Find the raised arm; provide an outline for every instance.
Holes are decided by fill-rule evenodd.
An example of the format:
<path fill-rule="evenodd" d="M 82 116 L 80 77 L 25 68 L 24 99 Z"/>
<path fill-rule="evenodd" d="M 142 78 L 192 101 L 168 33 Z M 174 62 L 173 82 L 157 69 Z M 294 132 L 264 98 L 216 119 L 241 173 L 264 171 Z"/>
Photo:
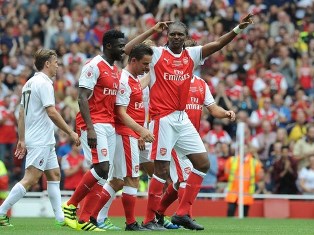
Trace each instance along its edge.
<path fill-rule="evenodd" d="M 172 22 L 170 21 L 166 21 L 168 22 L 159 22 L 153 27 L 136 37 L 132 40 L 126 44 L 124 51 L 125 51 L 125 54 L 129 55 L 130 52 L 133 47 L 138 44 L 141 43 L 149 37 L 155 33 L 159 33 L 163 31 L 164 29 L 168 28 L 168 24 Z"/>
<path fill-rule="evenodd" d="M 202 48 L 202 57 L 205 58 L 212 54 L 221 49 L 229 43 L 244 29 L 248 26 L 248 25 L 253 23 L 252 18 L 253 14 L 249 14 L 241 20 L 240 24 L 231 31 L 227 33 L 222 36 L 217 40 L 204 45 Z"/>

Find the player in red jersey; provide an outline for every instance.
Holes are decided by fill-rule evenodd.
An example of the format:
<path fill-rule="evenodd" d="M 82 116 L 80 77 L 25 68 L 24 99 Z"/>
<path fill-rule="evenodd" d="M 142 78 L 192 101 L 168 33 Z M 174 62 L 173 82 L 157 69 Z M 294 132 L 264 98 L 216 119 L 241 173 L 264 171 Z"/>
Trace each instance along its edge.
<path fill-rule="evenodd" d="M 229 116 L 232 122 L 235 120 L 235 113 L 232 111 L 228 111 L 218 106 L 217 106 L 208 86 L 204 80 L 193 74 L 193 80 L 192 78 L 189 92 L 185 111 L 194 126 L 199 133 L 200 129 L 200 124 L 203 108 L 204 106 L 208 110 L 211 115 L 216 118 L 223 118 Z M 182 155 L 178 152 L 173 151 L 172 154 L 173 159 L 170 164 L 170 170 L 171 180 L 174 182 L 168 186 L 166 191 L 160 203 L 160 205 L 157 211 L 156 216 L 158 220 L 158 223 L 163 224 L 164 213 L 169 206 L 178 198 L 180 203 L 182 198 L 186 184 L 185 182 L 187 179 L 193 167 L 189 159 Z M 192 46 L 196 46 L 196 42 L 192 40 L 187 40 L 184 44 L 188 47 Z"/>
<path fill-rule="evenodd" d="M 144 44 L 139 44 L 134 47 L 130 53 L 127 66 L 122 70 L 119 89 L 116 99 L 116 131 L 117 135 L 116 142 L 116 150 L 113 162 L 113 167 L 110 171 L 110 178 L 114 179 L 114 185 L 112 182 L 106 183 L 102 193 L 106 195 L 97 202 L 92 215 L 91 220 L 100 227 L 103 219 L 96 216 L 104 205 L 112 198 L 114 197 L 116 192 L 122 189 L 122 201 L 126 218 L 126 226 L 125 230 L 130 231 L 141 231 L 148 230 L 137 223 L 135 216 L 135 206 L 137 191 L 139 184 L 139 155 L 138 140 L 139 138 L 147 142 L 152 142 L 154 138 L 153 134 L 147 129 L 143 127 L 145 120 L 145 113 L 142 90 L 149 84 L 143 84 L 137 77 L 143 74 L 149 67 L 153 53 L 152 49 L 148 46 Z M 117 180 L 121 182 L 116 184 Z"/>
<path fill-rule="evenodd" d="M 79 97 L 78 101 L 80 109 L 76 119 L 77 131 L 81 133 L 81 140 L 85 157 L 92 163 L 92 169 L 86 173 L 70 199 L 62 205 L 63 210 L 65 214 L 65 221 L 67 225 L 78 230 L 95 231 L 104 231 L 98 228 L 93 224 L 89 222 L 89 218 L 79 218 L 76 222 L 76 210 L 79 203 L 86 197 L 83 210 L 87 210 L 92 211 L 96 200 L 103 196 L 101 191 L 108 176 L 109 168 L 109 164 L 113 160 L 116 138 L 114 124 L 114 110 L 117 92 L 119 85 L 119 75 L 118 68 L 114 65 L 114 61 L 120 61 L 124 52 L 125 40 L 124 34 L 116 30 L 109 30 L 103 36 L 103 55 L 97 55 L 83 66 L 79 81 Z"/>
<path fill-rule="evenodd" d="M 197 223 L 188 215 L 191 206 L 200 188 L 203 178 L 208 170 L 209 166 L 206 150 L 200 137 L 195 128 L 189 119 L 185 111 L 187 100 L 187 95 L 189 91 L 194 68 L 199 65 L 202 60 L 231 42 L 242 30 L 252 23 L 251 14 L 242 19 L 241 23 L 230 32 L 222 36 L 216 41 L 207 44 L 203 46 L 185 48 L 184 43 L 188 34 L 188 30 L 184 24 L 180 22 L 175 22 L 168 25 L 167 22 L 159 22 L 152 28 L 138 36 L 127 44 L 125 50 L 127 55 L 133 46 L 143 41 L 154 33 L 159 32 L 168 27 L 168 44 L 164 47 L 152 47 L 154 52 L 151 69 L 150 98 L 150 115 L 152 120 L 150 124 L 150 128 L 153 132 L 156 138 L 153 143 L 150 155 L 153 160 L 155 165 L 153 178 L 150 183 L 147 210 L 143 224 L 146 228 L 155 229 L 161 228 L 155 221 L 155 216 L 162 194 L 162 190 L 169 173 L 169 163 L 171 159 L 171 152 L 173 148 L 189 158 L 193 165 L 193 169 L 188 178 L 184 194 L 176 213 L 172 218 L 172 222 L 192 230 L 201 230 L 205 228 Z"/>

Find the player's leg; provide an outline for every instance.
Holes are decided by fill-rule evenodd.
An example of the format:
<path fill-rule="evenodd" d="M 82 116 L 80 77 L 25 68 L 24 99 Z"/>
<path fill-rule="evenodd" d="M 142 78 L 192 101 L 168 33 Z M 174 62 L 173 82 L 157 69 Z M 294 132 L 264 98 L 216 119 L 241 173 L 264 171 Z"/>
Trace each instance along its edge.
<path fill-rule="evenodd" d="M 178 151 L 184 155 L 188 157 L 192 164 L 193 168 L 186 182 L 186 187 L 181 201 L 175 215 L 172 218 L 172 222 L 183 226 L 186 228 L 193 230 L 202 230 L 205 228 L 203 226 L 199 225 L 189 216 L 189 212 L 194 201 L 199 191 L 204 177 L 209 168 L 209 162 L 206 150 L 204 145 L 197 131 L 188 118 L 185 112 L 181 121 L 177 126 L 175 122 L 174 124 L 176 128 L 180 134 L 179 138 L 174 147 L 176 151 Z"/>
<path fill-rule="evenodd" d="M 9 221 L 8 217 L 6 216 L 9 209 L 18 201 L 23 198 L 26 193 L 31 187 L 37 183 L 42 175 L 46 165 L 48 156 L 50 151 L 50 147 L 43 147 L 41 148 L 28 148 L 27 153 L 25 167 L 26 168 L 24 176 L 21 181 L 16 184 L 12 189 L 6 199 L 0 207 L 0 226 L 12 226 Z"/>
<path fill-rule="evenodd" d="M 94 207 L 92 211 L 91 217 L 91 221 L 100 227 L 104 227 L 105 225 L 104 223 L 106 218 L 102 217 L 99 214 L 106 204 L 109 210 L 111 203 L 115 196 L 116 192 L 122 189 L 124 184 L 123 179 L 124 176 L 122 170 L 124 164 L 125 167 L 124 158 L 125 157 L 121 157 L 122 155 L 123 148 L 119 147 L 120 148 L 115 149 L 116 146 L 122 146 L 122 136 L 115 134 L 114 136 L 108 137 L 108 141 L 116 142 L 112 149 L 114 156 L 111 161 L 112 163 L 110 167 L 108 180 L 105 184 L 101 192 L 100 197 Z"/>
<path fill-rule="evenodd" d="M 45 170 L 45 174 L 47 179 L 47 188 L 48 196 L 54 212 L 56 221 L 56 224 L 61 226 L 65 225 L 64 218 L 64 214 L 61 208 L 61 200 L 60 183 L 61 175 L 56 154 L 55 149 L 54 147 L 51 147 L 50 152 Z"/>
<path fill-rule="evenodd" d="M 173 114 L 167 116 L 160 119 L 154 120 L 150 123 L 150 130 L 155 134 L 156 140 L 152 143 L 152 147 L 149 154 L 152 160 L 154 160 L 154 173 L 152 178 L 150 182 L 148 193 L 148 202 L 146 214 L 143 222 L 143 226 L 150 229 L 155 230 L 161 230 L 166 229 L 155 221 L 155 214 L 158 209 L 162 197 L 164 186 L 166 181 L 169 177 L 169 168 L 171 157 L 171 153 L 173 146 L 176 141 L 176 134 L 172 126 L 171 121 L 171 117 Z"/>
<path fill-rule="evenodd" d="M 94 225 L 90 225 L 88 220 L 87 222 L 80 218 L 78 218 L 78 223 L 76 220 L 76 210 L 78 205 L 91 191 L 97 183 L 107 179 L 108 175 L 109 167 L 109 157 L 111 153 L 111 145 L 115 145 L 115 140 L 111 141 L 112 142 L 107 141 L 108 136 L 112 136 L 115 135 L 115 131 L 113 127 L 109 124 L 102 124 L 98 123 L 94 125 L 97 137 L 97 148 L 93 149 L 90 149 L 87 143 L 87 132 L 82 130 L 81 137 L 81 141 L 85 157 L 88 161 L 93 163 L 93 167 L 90 171 L 86 172 L 84 176 L 79 184 L 76 189 L 74 193 L 69 200 L 62 205 L 63 210 L 65 214 L 65 220 L 66 224 L 73 228 L 80 230 L 89 231 L 93 231 L 100 230 Z M 95 205 L 89 205 L 92 207 Z"/>

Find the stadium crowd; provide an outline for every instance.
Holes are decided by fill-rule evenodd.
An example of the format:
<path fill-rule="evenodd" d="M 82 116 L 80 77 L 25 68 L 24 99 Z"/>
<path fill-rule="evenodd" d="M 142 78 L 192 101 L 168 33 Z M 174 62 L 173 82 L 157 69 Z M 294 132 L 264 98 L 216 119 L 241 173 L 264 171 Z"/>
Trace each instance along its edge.
<path fill-rule="evenodd" d="M 11 183 L 18 181 L 23 174 L 23 162 L 13 158 L 17 138 L 16 134 L 18 110 L 22 86 L 34 73 L 32 53 L 42 47 L 55 49 L 60 59 L 58 72 L 54 83 L 57 107 L 63 118 L 74 128 L 76 114 L 79 110 L 77 100 L 78 90 L 77 86 L 81 68 L 87 60 L 101 53 L 101 39 L 104 32 L 113 28 L 121 30 L 129 40 L 153 26 L 160 21 L 169 21 L 180 20 L 187 24 L 191 38 L 201 45 L 216 39 L 236 26 L 241 18 L 249 12 L 254 14 L 254 24 L 248 27 L 245 32 L 224 48 L 206 59 L 204 64 L 195 72 L 208 83 L 217 104 L 228 110 L 234 110 L 237 114 L 237 122 L 231 123 L 227 120 L 212 119 L 205 111 L 201 123 L 201 132 L 212 166 L 203 183 L 202 192 L 223 192 L 227 181 L 224 171 L 226 160 L 235 153 L 236 124 L 241 121 L 247 124 L 245 139 L 248 148 L 254 157 L 262 162 L 265 173 L 257 188 L 257 193 L 299 194 L 298 193 L 314 194 L 314 100 L 314 0 L 293 1 L 270 0 L 266 1 L 258 0 L 162 0 L 158 1 L 148 0 L 91 0 L 85 1 L 69 0 L 63 1 L 25 0 L 0 1 L 0 158 L 8 169 Z M 56 149 L 65 178 L 63 189 L 73 190 L 88 167 L 83 162 L 82 152 L 73 145 L 62 131 L 58 130 Z M 158 46 L 166 44 L 166 35 L 162 33 L 153 35 L 152 39 Z M 31 190 L 39 191 L 46 187 L 40 184 Z M 146 190 L 145 184 L 141 184 L 141 190 Z M 123 68 L 126 62 L 118 66 Z"/>

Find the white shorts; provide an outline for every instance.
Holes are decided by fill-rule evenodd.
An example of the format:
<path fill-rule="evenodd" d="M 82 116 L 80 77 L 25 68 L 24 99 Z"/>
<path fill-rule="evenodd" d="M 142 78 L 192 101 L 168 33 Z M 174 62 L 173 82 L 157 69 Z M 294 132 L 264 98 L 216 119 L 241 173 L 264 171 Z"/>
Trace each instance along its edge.
<path fill-rule="evenodd" d="M 185 111 L 176 111 L 162 118 L 151 121 L 149 127 L 150 131 L 154 134 L 156 138 L 152 145 L 149 155 L 152 160 L 156 160 L 171 161 L 171 152 L 173 148 L 177 151 L 181 153 L 185 156 L 195 153 L 202 153 L 207 152 L 199 134 L 191 122 L 187 115 Z"/>
<path fill-rule="evenodd" d="M 27 147 L 27 152 L 25 166 L 26 170 L 29 166 L 33 166 L 38 169 L 42 171 L 49 170 L 57 168 L 59 168 L 57 157 L 55 150 L 55 146 L 53 145 L 49 145 L 51 146 L 35 147 Z"/>
<path fill-rule="evenodd" d="M 172 153 L 172 158 L 170 162 L 170 175 L 171 179 L 174 183 L 178 181 L 181 182 L 185 182 L 187 179 L 190 173 L 193 168 L 193 166 L 190 160 L 185 156 L 173 150 Z"/>
<path fill-rule="evenodd" d="M 97 147 L 96 149 L 92 149 L 88 146 L 87 137 L 87 133 L 86 129 L 81 131 L 81 135 L 80 137 L 84 154 L 85 158 L 89 164 L 96 164 L 102 162 L 109 161 L 111 164 L 113 159 L 115 148 L 116 142 L 116 138 L 115 129 L 111 124 L 107 124 L 97 123 L 93 125 L 97 136 Z"/>
<path fill-rule="evenodd" d="M 145 150 L 139 152 L 139 163 L 142 164 L 140 163 L 152 162 L 152 161 L 149 156 L 149 151 L 151 148 L 152 144 L 151 143 L 147 143 L 146 141 L 145 146 Z"/>
<path fill-rule="evenodd" d="M 116 178 L 121 179 L 123 180 L 126 176 L 131 177 L 139 177 L 139 155 L 138 140 L 132 136 L 128 136 L 124 135 L 122 136 L 117 134 L 116 137 L 116 146 L 115 155 L 113 161 L 113 167 L 111 167 L 109 174 L 109 178 Z"/>

